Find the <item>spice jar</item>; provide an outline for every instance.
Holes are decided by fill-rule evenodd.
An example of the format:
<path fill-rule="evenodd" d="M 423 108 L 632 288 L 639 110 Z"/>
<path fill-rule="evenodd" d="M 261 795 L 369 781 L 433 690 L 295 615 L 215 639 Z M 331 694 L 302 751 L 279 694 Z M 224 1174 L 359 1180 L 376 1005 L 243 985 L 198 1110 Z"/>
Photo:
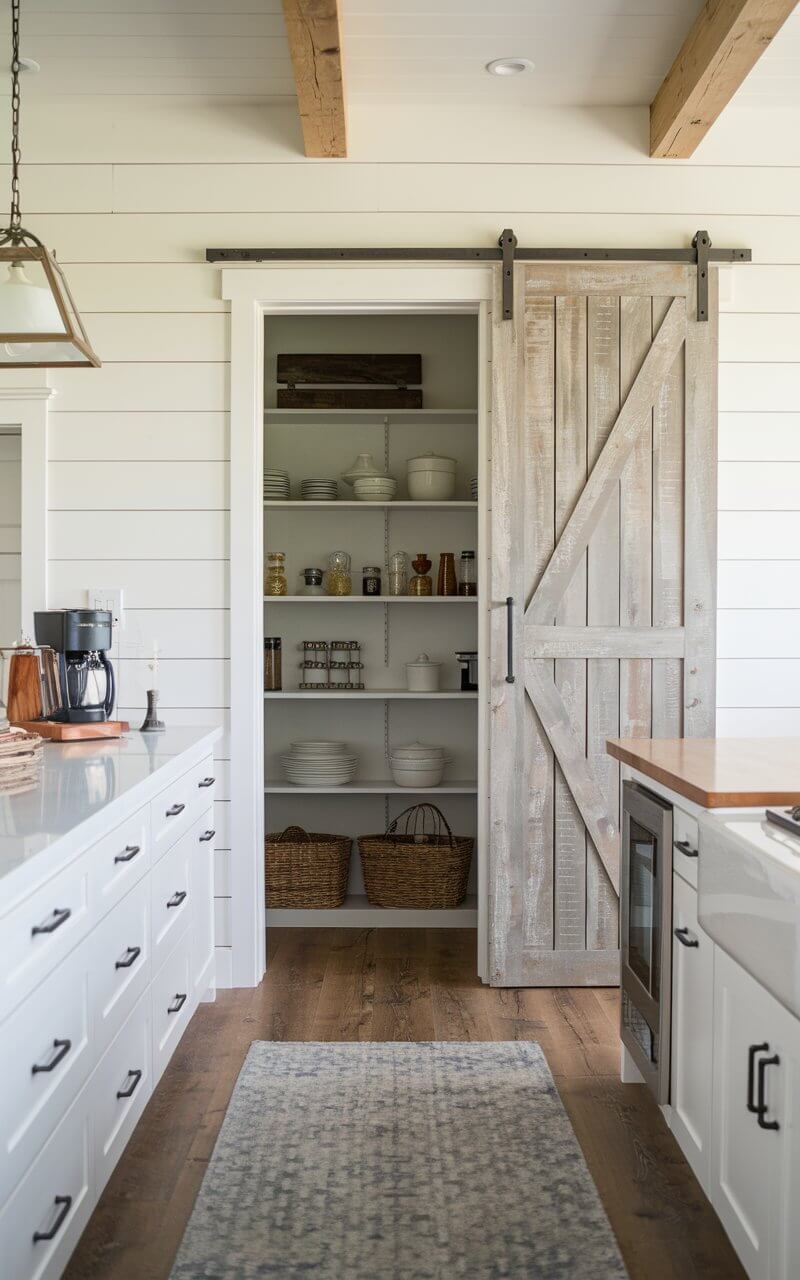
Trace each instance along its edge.
<path fill-rule="evenodd" d="M 349 554 L 343 551 L 334 551 L 329 557 L 328 567 L 325 577 L 325 590 L 329 596 L 347 596 L 352 592 L 351 559 Z"/>
<path fill-rule="evenodd" d="M 288 591 L 285 562 L 286 558 L 284 552 L 267 552 L 267 565 L 264 586 L 264 594 L 273 596 L 286 595 Z"/>
<path fill-rule="evenodd" d="M 416 574 L 410 579 L 408 591 L 410 595 L 421 596 L 430 596 L 432 592 L 432 580 L 429 573 L 432 563 L 425 553 L 418 553 L 417 557 L 412 563 Z"/>
<path fill-rule="evenodd" d="M 457 595 L 458 591 L 454 559 L 454 555 L 451 551 L 447 553 L 440 553 L 437 586 L 437 592 L 439 596 L 451 597 Z"/>
<path fill-rule="evenodd" d="M 394 596 L 405 596 L 408 589 L 408 558 L 405 552 L 401 551 L 393 554 L 390 559 L 389 566 L 389 595 Z"/>
<path fill-rule="evenodd" d="M 307 567 L 302 572 L 304 583 L 300 593 L 303 595 L 324 595 L 325 593 L 323 586 L 323 569 L 312 567 Z"/>
<path fill-rule="evenodd" d="M 278 691 L 282 689 L 282 653 L 280 637 L 264 637 L 264 691 Z"/>
<path fill-rule="evenodd" d="M 458 588 L 458 595 L 464 597 L 473 597 L 477 595 L 477 569 L 474 550 L 463 550 L 460 557 L 460 574 Z"/>
<path fill-rule="evenodd" d="M 364 566 L 362 570 L 362 595 L 367 596 L 380 596 L 382 588 L 381 573 L 381 568 L 378 566 Z"/>

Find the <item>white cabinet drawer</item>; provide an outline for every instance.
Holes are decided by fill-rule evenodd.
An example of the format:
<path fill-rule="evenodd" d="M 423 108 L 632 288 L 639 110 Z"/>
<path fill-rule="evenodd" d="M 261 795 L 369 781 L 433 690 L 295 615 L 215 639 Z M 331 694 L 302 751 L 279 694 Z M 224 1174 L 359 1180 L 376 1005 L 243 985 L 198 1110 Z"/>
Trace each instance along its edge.
<path fill-rule="evenodd" d="M 150 865 L 149 806 L 145 805 L 89 849 L 91 902 L 96 919 L 105 914 L 145 875 Z"/>
<path fill-rule="evenodd" d="M 686 881 L 696 889 L 697 885 L 698 843 L 699 836 L 697 820 L 676 807 L 673 811 L 673 869 Z"/>
<path fill-rule="evenodd" d="M 88 963 L 89 939 L 70 956 L 5 1023 L 2 1029 L 3 1051 L 3 1085 L 0 1100 L 0 1204 L 10 1194 L 80 1090 L 93 1066 Z"/>
<path fill-rule="evenodd" d="M 213 760 L 209 757 L 193 768 L 160 794 L 150 805 L 151 831 L 153 850 L 153 860 L 157 861 L 171 845 L 191 827 L 213 799 Z"/>
<path fill-rule="evenodd" d="M 94 1201 L 87 1089 L 66 1115 L 0 1215 L 0 1252 L 2 1275 L 10 1280 L 55 1280 L 61 1274 L 89 1218 Z"/>
<path fill-rule="evenodd" d="M 127 1143 L 151 1093 L 152 1085 L 152 1015 L 150 995 L 148 990 L 133 1010 L 129 1018 L 101 1061 L 90 1083 L 95 1159 L 95 1177 L 98 1190 L 104 1186 Z"/>
<path fill-rule="evenodd" d="M 678 875 L 673 880 L 673 939 L 671 1085 L 671 1127 L 686 1157 L 702 1185 L 707 1186 L 710 1173 L 711 1123 L 713 1079 L 713 1034 L 714 944 L 699 925 L 697 918 L 697 892 Z"/>
<path fill-rule="evenodd" d="M 83 855 L 51 879 L 0 921 L 0 1019 L 30 993 L 53 968 L 57 967 L 84 936 L 89 928 L 89 877 L 87 856 Z"/>
<path fill-rule="evenodd" d="M 151 906 L 153 971 L 158 969 L 180 934 L 189 924 L 192 908 L 189 873 L 190 858 L 197 841 L 191 828 L 164 856 L 155 866 L 151 874 Z"/>
<path fill-rule="evenodd" d="M 90 937 L 90 985 L 95 1043 L 94 1056 L 96 1061 L 115 1037 L 149 983 L 151 975 L 150 885 L 145 878 L 109 913 Z"/>
<path fill-rule="evenodd" d="M 195 1005 L 190 972 L 190 935 L 187 931 L 182 937 L 153 980 L 152 989 L 153 1029 L 153 1088 L 159 1079 L 183 1033 L 194 1010 Z"/>

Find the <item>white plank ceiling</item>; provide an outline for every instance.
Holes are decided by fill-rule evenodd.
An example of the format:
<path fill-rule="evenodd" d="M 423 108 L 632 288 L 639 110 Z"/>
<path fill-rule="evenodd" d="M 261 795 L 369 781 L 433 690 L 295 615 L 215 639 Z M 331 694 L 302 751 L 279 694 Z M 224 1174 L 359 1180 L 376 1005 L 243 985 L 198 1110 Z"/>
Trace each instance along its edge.
<path fill-rule="evenodd" d="M 536 105 L 638 105 L 650 102 L 703 0 L 476 0 L 342 0 L 347 92 L 351 102 L 476 103 L 528 103 Z M 40 75 L 26 77 L 25 94 L 182 95 L 277 100 L 295 96 L 280 0 L 40 0 L 23 0 L 23 53 L 41 63 Z M 800 10 L 787 24 L 740 91 L 737 101 L 768 105 L 800 105 Z M 531 58 L 536 70 L 514 79 L 491 78 L 483 69 L 488 60 L 510 56 Z M 8 0 L 0 0 L 0 57 L 8 55 Z"/>

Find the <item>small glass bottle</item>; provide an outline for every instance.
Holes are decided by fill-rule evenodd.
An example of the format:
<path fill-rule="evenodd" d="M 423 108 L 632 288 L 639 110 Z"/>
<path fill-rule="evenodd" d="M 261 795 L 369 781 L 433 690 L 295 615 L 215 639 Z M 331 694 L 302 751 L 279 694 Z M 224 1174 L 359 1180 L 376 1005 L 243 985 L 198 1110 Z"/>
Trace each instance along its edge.
<path fill-rule="evenodd" d="M 381 570 L 380 566 L 364 566 L 362 570 L 362 595 L 367 596 L 380 596 L 382 592 Z"/>
<path fill-rule="evenodd" d="M 264 594 L 273 596 L 286 595 L 288 591 L 285 562 L 286 558 L 284 552 L 267 552 L 267 565 L 264 586 Z"/>
<path fill-rule="evenodd" d="M 389 566 L 389 595 L 394 596 L 405 596 L 408 591 L 408 557 L 404 550 L 393 554 L 390 559 Z"/>
<path fill-rule="evenodd" d="M 343 551 L 334 551 L 329 557 L 328 567 L 325 577 L 325 590 L 329 596 L 345 596 L 350 595 L 352 590 L 351 559 L 350 555 Z"/>
<path fill-rule="evenodd" d="M 282 650 L 280 637 L 264 637 L 264 688 L 266 692 L 282 690 Z"/>
<path fill-rule="evenodd" d="M 477 595 L 477 569 L 474 550 L 462 550 L 460 558 L 460 572 L 458 588 L 458 595 L 464 597 L 473 597 Z"/>

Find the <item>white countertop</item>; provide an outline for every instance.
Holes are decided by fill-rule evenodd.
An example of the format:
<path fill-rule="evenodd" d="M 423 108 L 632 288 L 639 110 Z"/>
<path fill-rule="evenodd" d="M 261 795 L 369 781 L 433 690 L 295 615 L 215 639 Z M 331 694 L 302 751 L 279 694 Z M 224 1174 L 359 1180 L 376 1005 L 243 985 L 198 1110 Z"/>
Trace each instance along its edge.
<path fill-rule="evenodd" d="M 157 734 L 142 734 L 135 730 L 118 739 L 59 744 L 45 743 L 41 785 L 20 795 L 0 795 L 0 914 L 9 909 L 22 893 L 29 892 L 68 860 L 123 820 L 149 798 L 211 752 L 222 731 L 216 727 L 178 726 Z"/>

